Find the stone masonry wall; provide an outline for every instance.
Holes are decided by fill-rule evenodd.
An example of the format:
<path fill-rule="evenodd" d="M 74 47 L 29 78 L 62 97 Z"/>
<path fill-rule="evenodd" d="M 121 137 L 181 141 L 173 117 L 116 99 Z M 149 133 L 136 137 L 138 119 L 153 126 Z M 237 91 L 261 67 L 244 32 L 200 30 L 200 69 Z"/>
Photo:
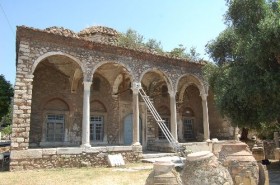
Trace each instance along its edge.
<path fill-rule="evenodd" d="M 30 123 L 31 106 L 32 98 L 32 87 L 33 75 L 29 73 L 32 65 L 30 61 L 30 47 L 29 42 L 21 41 L 19 44 L 19 49 L 17 59 L 18 57 L 17 63 L 16 80 L 14 88 L 14 98 L 13 103 L 14 101 L 13 112 L 13 120 L 11 140 L 11 148 L 19 150 L 26 149 L 28 148 L 29 139 Z"/>
<path fill-rule="evenodd" d="M 99 148 L 89 149 L 86 151 L 81 148 L 54 148 L 36 149 L 32 149 L 17 151 L 12 151 L 11 156 L 10 169 L 11 171 L 28 170 L 50 168 L 57 168 L 64 167 L 62 168 L 79 167 L 95 167 L 108 166 L 107 158 L 108 154 L 122 154 L 123 158 L 126 163 L 131 162 L 135 162 L 139 161 L 142 157 L 142 148 L 141 150 L 130 147 L 117 147 L 111 148 L 101 147 Z"/>

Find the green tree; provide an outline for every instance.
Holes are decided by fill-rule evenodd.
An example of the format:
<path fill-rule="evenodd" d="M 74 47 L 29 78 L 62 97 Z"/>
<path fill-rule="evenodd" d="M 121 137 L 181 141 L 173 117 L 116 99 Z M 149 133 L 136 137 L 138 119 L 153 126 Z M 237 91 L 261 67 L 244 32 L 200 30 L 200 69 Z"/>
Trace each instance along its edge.
<path fill-rule="evenodd" d="M 124 47 L 126 47 L 134 49 L 145 49 L 151 52 L 155 52 L 161 54 L 166 54 L 172 57 L 175 57 L 187 59 L 193 62 L 199 61 L 203 59 L 201 57 L 200 59 L 200 54 L 196 51 L 195 47 L 191 47 L 189 51 L 188 52 L 187 48 L 180 44 L 169 52 L 163 50 L 162 45 L 161 47 L 161 42 L 154 39 L 149 39 L 145 41 L 144 37 L 136 31 L 132 29 L 128 29 L 125 33 L 120 33 L 119 37 L 118 38 L 118 45 Z"/>
<path fill-rule="evenodd" d="M 9 106 L 11 102 L 11 98 L 13 97 L 13 90 L 12 86 L 9 81 L 6 80 L 4 76 L 4 75 L 1 74 L 0 77 L 0 119 L 7 114 L 9 110 Z"/>
<path fill-rule="evenodd" d="M 193 62 L 196 62 L 202 60 L 202 58 L 200 58 L 200 54 L 198 53 L 197 52 L 195 47 L 191 47 L 189 51 L 187 49 L 183 44 L 179 44 L 178 47 L 173 48 L 170 52 L 168 52 L 170 56 L 175 57 L 184 58 L 189 60 Z"/>
<path fill-rule="evenodd" d="M 280 28 L 279 1 L 251 0 L 227 0 L 228 10 L 225 16 L 228 27 L 215 39 L 209 42 L 206 46 L 206 50 L 216 64 L 209 64 L 205 66 L 205 75 L 214 91 L 216 103 L 221 113 L 231 119 L 233 123 L 240 125 L 251 127 L 261 127 L 262 124 L 280 122 L 280 67 L 279 63 L 280 55 Z"/>
<path fill-rule="evenodd" d="M 6 127 L 12 124 L 12 101 L 11 103 L 8 110 L 7 114 L 3 116 L 1 120 L 0 121 L 0 127 Z"/>
<path fill-rule="evenodd" d="M 136 32 L 135 30 L 129 29 L 125 32 L 127 33 L 121 33 L 118 38 L 118 45 L 120 46 L 127 47 L 135 49 L 142 47 L 144 47 L 144 37 Z"/>
<path fill-rule="evenodd" d="M 145 44 L 144 43 L 145 47 L 149 48 L 149 50 L 152 50 L 153 52 L 153 50 L 159 53 L 164 53 L 161 45 L 161 42 L 158 41 L 154 39 L 149 39 Z"/>

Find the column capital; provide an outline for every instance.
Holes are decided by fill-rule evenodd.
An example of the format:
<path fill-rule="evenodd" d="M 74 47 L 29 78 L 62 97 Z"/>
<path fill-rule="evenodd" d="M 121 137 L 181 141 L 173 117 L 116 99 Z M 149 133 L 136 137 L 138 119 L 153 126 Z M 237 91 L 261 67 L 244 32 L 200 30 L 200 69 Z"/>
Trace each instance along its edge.
<path fill-rule="evenodd" d="M 168 91 L 170 97 L 171 97 L 175 98 L 176 96 L 176 92 L 171 90 Z"/>
<path fill-rule="evenodd" d="M 86 90 L 90 90 L 90 89 L 92 82 L 88 81 L 84 81 L 83 83 L 85 91 Z"/>
<path fill-rule="evenodd" d="M 139 89 L 143 88 L 141 87 L 141 83 L 139 82 L 133 82 L 131 89 L 132 89 L 133 93 L 134 94 L 138 94 L 139 90 Z"/>
<path fill-rule="evenodd" d="M 204 93 L 201 93 L 200 95 L 203 101 L 206 101 L 207 99 L 208 94 Z"/>

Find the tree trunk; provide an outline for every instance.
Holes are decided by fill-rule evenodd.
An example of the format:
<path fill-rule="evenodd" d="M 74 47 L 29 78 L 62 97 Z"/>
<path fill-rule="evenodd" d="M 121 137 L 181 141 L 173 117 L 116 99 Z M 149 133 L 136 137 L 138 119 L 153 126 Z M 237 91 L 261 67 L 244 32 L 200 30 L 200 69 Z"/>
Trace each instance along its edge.
<path fill-rule="evenodd" d="M 249 129 L 244 127 L 243 126 L 240 140 L 244 141 L 248 140 L 248 133 Z"/>

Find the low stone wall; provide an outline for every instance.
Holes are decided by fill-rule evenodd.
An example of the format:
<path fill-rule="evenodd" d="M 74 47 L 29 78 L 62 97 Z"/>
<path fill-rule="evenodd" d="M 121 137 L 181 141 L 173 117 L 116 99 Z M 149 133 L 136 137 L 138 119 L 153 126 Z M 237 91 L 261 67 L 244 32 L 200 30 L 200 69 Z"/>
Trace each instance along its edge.
<path fill-rule="evenodd" d="M 118 154 L 120 153 L 123 157 L 125 162 L 134 162 L 139 161 L 142 157 L 142 146 L 109 146 L 111 147 L 106 147 L 79 148 L 78 147 L 68 148 L 51 148 L 37 149 L 17 150 L 19 151 L 13 150 L 11 153 L 10 170 L 13 171 L 24 170 L 41 169 L 45 168 L 74 167 L 95 167 L 108 166 L 107 157 L 108 154 Z"/>

